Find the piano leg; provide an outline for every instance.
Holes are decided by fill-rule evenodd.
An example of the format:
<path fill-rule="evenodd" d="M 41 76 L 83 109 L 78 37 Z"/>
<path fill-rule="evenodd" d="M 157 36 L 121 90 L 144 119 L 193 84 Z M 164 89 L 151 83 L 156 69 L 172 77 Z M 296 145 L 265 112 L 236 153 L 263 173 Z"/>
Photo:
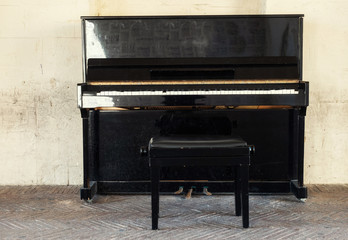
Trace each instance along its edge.
<path fill-rule="evenodd" d="M 294 166 L 292 179 L 290 183 L 290 188 L 292 192 L 297 198 L 302 200 L 307 198 L 307 189 L 304 185 L 304 142 L 305 122 L 305 118 L 306 108 L 296 110 L 292 113 L 293 125 L 292 124 L 293 129 L 293 133 L 292 137 L 294 141 L 293 142 L 293 163 L 297 163 Z"/>
<path fill-rule="evenodd" d="M 88 187 L 84 187 L 80 189 L 80 196 L 81 200 L 84 200 L 88 202 L 91 202 L 93 198 L 97 192 L 97 182 L 95 181 L 89 181 L 88 183 Z"/>
<path fill-rule="evenodd" d="M 94 122 L 90 121 L 94 119 L 94 111 L 88 111 L 83 109 L 82 111 L 81 109 L 81 114 L 83 121 L 83 186 L 80 190 L 80 198 L 86 201 L 91 201 L 94 196 L 97 192 L 97 182 L 93 181 L 90 181 L 89 162 L 94 159 L 91 159 L 90 160 L 91 155 L 94 158 L 94 154 L 90 154 L 91 149 L 93 152 L 93 141 L 94 136 L 93 134 Z"/>
<path fill-rule="evenodd" d="M 304 140 L 305 122 L 305 116 L 299 115 L 298 119 L 299 123 L 299 142 L 298 161 L 298 182 L 300 187 L 303 187 L 304 181 Z"/>

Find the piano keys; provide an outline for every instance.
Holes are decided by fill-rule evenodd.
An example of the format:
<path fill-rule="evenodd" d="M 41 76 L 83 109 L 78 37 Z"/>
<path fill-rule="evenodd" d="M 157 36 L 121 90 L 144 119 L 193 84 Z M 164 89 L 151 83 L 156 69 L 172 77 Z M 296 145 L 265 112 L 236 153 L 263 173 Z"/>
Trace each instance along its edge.
<path fill-rule="evenodd" d="M 304 121 L 309 99 L 309 83 L 302 80 L 302 27 L 303 15 L 242 15 L 238 16 L 172 16 L 150 17 L 82 17 L 83 37 L 83 62 L 84 82 L 78 85 L 78 105 L 83 119 L 84 161 L 84 185 L 81 191 L 81 198 L 88 200 L 98 193 L 148 192 L 150 183 L 147 163 L 137 154 L 140 146 L 145 145 L 149 138 L 156 135 L 177 134 L 229 134 L 235 132 L 256 146 L 258 152 L 250 167 L 251 192 L 281 193 L 292 192 L 299 198 L 306 198 L 307 190 L 303 182 Z M 168 169 L 163 172 L 163 191 L 174 192 L 181 186 L 209 187 L 210 192 L 224 192 L 231 188 L 231 175 L 218 168 L 204 169 L 194 172 L 189 168 L 180 172 L 176 169 Z"/>
<path fill-rule="evenodd" d="M 223 105 L 274 105 L 272 104 L 295 106 L 307 104 L 306 92 L 308 91 L 308 85 L 304 84 L 281 84 L 268 84 L 267 87 L 263 84 L 249 84 L 241 86 L 237 84 L 209 85 L 211 84 L 199 85 L 149 85 L 140 85 L 122 86 L 106 85 L 102 86 L 88 85 L 78 85 L 79 92 L 84 94 L 79 96 L 79 107 L 86 108 L 111 107 L 153 106 L 160 106 L 164 102 L 175 102 L 176 106 L 195 105 L 206 105 L 210 106 Z"/>

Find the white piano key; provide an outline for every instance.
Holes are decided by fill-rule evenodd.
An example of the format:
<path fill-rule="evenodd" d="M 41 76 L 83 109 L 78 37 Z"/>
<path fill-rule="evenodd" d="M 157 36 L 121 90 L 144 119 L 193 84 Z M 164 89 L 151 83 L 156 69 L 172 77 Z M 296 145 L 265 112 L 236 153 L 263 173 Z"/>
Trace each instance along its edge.
<path fill-rule="evenodd" d="M 93 96 L 83 96 L 82 98 L 83 104 L 83 108 L 93 108 L 97 106 L 100 107 L 112 107 L 114 106 L 114 102 L 112 97 L 104 96 L 97 97 Z"/>
<path fill-rule="evenodd" d="M 80 109 L 82 106 L 82 89 L 80 85 L 78 85 L 77 88 L 77 101 L 78 99 L 77 104 Z"/>

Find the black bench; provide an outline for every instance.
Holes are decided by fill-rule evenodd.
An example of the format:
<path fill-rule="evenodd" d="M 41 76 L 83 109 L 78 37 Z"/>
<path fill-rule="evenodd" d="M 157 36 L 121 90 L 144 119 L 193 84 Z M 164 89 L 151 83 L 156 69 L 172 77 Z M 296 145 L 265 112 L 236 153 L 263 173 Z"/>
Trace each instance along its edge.
<path fill-rule="evenodd" d="M 151 138 L 147 150 L 149 158 L 149 163 L 151 171 L 152 201 L 152 230 L 158 229 L 159 197 L 160 171 L 161 167 L 176 166 L 235 166 L 235 212 L 238 217 L 242 214 L 243 228 L 249 228 L 249 197 L 248 186 L 250 156 L 254 151 L 254 146 L 248 146 L 246 142 L 238 136 L 204 136 L 206 135 L 186 136 L 179 135 L 175 136 L 164 136 Z"/>

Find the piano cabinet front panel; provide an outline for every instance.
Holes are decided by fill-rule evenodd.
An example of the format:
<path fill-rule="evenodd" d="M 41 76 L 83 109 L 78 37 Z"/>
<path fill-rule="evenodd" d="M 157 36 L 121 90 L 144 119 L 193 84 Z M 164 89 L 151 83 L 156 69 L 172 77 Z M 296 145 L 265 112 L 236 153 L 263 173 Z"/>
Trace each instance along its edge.
<path fill-rule="evenodd" d="M 291 110 L 285 109 L 241 110 L 232 110 L 185 110 L 181 111 L 151 110 L 107 111 L 96 111 L 92 127 L 94 131 L 93 140 L 95 148 L 89 163 L 89 179 L 99 181 L 148 181 L 150 178 L 147 158 L 141 157 L 139 152 L 140 146 L 146 146 L 152 136 L 168 134 L 229 134 L 233 132 L 237 133 L 250 144 L 255 145 L 256 155 L 252 158 L 250 170 L 250 181 L 290 181 L 294 162 L 289 160 L 291 148 L 289 116 Z M 233 172 L 225 168 L 190 168 L 164 168 L 160 179 L 167 180 L 200 180 L 221 181 L 233 179 Z"/>

